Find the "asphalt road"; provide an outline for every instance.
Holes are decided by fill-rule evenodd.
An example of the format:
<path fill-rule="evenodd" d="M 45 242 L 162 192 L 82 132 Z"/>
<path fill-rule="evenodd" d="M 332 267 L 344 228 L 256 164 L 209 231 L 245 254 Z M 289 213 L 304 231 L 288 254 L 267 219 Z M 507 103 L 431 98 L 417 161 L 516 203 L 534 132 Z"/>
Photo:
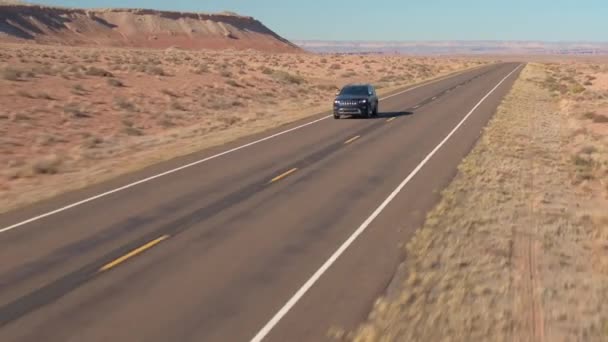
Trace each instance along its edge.
<path fill-rule="evenodd" d="M 512 63 L 487 66 L 420 86 L 381 101 L 378 119 L 324 119 L 242 148 L 238 147 L 307 123 L 306 121 L 152 167 L 144 171 L 0 216 L 0 341 L 251 341 L 324 341 L 331 326 L 352 329 L 367 316 L 374 300 L 386 289 L 402 257 L 400 247 L 422 222 L 427 211 L 437 202 L 440 190 L 454 177 L 458 163 L 473 145 L 521 69 L 521 64 Z M 231 152 L 36 219 L 50 211 L 160 173 L 225 152 Z"/>

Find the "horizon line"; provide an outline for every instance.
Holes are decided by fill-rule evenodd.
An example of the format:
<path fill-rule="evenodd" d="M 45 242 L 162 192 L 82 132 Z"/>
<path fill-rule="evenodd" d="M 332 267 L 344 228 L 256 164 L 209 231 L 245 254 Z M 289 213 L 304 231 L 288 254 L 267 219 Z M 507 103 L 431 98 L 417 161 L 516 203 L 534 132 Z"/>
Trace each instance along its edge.
<path fill-rule="evenodd" d="M 469 43 L 476 42 L 496 42 L 494 43 L 503 42 L 530 43 L 585 43 L 604 44 L 608 44 L 608 40 L 556 40 L 544 40 L 534 39 L 530 40 L 520 39 L 506 39 L 502 40 L 498 39 L 442 39 L 416 40 L 409 39 L 403 40 L 360 40 L 338 39 L 301 39 L 287 38 L 291 41 L 312 42 L 340 42 L 367 43 L 371 42 L 386 43 L 415 43 L 424 42 L 426 43 L 433 42 L 437 43 L 442 42 L 465 42 Z"/>

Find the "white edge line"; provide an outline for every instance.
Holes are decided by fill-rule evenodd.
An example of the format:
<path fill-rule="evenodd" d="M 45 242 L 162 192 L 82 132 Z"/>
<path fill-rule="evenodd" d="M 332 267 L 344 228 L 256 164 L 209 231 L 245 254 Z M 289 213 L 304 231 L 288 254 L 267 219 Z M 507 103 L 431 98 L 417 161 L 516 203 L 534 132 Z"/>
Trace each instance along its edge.
<path fill-rule="evenodd" d="M 327 260 L 268 322 L 249 342 L 261 342 L 279 322 L 295 305 L 344 252 L 367 228 L 385 208 L 400 192 L 433 156 L 451 137 L 486 99 L 506 80 L 523 65 L 520 64 L 504 78 L 477 103 L 473 108 L 456 126 L 418 165 L 379 206 L 331 256 Z"/>
<path fill-rule="evenodd" d="M 0 229 L 0 234 L 30 223 L 81 205 L 112 194 L 118 192 L 122 191 L 135 186 L 179 171 L 208 161 L 251 146 L 274 138 L 305 127 L 314 124 L 332 117 L 332 115 L 328 115 L 315 120 L 274 134 L 260 139 L 205 158 L 143 179 L 85 199 L 45 213 Z M 383 100 L 409 92 L 424 86 L 438 82 L 442 80 L 460 75 L 483 67 L 482 66 L 465 70 L 460 72 L 424 82 L 418 85 L 397 93 L 381 98 Z"/>

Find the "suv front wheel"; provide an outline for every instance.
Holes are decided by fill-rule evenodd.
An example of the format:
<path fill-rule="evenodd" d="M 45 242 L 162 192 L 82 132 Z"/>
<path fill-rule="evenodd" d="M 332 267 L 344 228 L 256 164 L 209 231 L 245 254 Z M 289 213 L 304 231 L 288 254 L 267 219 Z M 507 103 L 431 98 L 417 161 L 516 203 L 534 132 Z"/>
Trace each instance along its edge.
<path fill-rule="evenodd" d="M 369 104 L 366 108 L 364 115 L 365 118 L 369 118 L 373 116 L 374 115 L 373 106 L 372 104 Z"/>

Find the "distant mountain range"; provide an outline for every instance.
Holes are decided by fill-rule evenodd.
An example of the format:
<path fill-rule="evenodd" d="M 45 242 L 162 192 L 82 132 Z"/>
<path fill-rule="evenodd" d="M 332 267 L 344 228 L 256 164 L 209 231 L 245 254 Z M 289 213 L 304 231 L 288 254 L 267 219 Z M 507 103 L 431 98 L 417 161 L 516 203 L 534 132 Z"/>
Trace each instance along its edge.
<path fill-rule="evenodd" d="M 307 40 L 296 40 L 291 41 L 306 50 L 318 53 L 387 53 L 431 55 L 454 54 L 530 54 L 573 55 L 601 55 L 608 54 L 608 42 L 553 42 L 531 41 L 406 41 L 402 42 L 396 41 L 329 41 Z"/>

